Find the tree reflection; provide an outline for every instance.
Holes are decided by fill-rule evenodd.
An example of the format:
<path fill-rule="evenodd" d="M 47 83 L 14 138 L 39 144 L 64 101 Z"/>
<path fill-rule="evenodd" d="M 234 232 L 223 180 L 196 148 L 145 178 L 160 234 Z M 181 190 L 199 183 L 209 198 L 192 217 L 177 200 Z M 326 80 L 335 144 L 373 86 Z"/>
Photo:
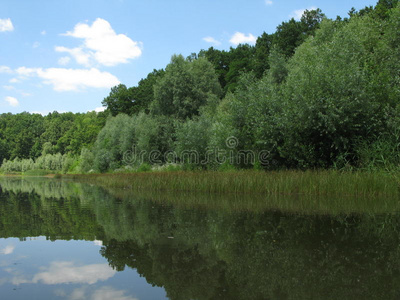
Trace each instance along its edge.
<path fill-rule="evenodd" d="M 122 271 L 128 267 L 135 269 L 152 285 L 164 287 L 170 299 L 336 299 L 340 298 L 371 299 L 397 299 L 400 295 L 400 240 L 399 236 L 400 214 L 342 214 L 336 215 L 300 214 L 269 210 L 265 211 L 233 211 L 215 208 L 198 208 L 151 201 L 151 197 L 113 195 L 99 187 L 73 183 L 48 181 L 53 187 L 16 182 L 1 183 L 0 204 L 0 227 L 1 237 L 15 236 L 20 237 L 44 235 L 51 239 L 103 239 L 103 245 L 100 252 L 115 270 Z"/>

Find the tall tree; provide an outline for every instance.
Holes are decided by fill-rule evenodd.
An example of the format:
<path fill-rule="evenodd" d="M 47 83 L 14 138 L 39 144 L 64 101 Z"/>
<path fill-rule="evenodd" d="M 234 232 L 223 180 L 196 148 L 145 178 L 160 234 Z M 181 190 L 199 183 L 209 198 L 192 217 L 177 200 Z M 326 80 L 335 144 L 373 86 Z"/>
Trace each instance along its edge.
<path fill-rule="evenodd" d="M 154 114 L 170 116 L 183 120 L 190 118 L 194 115 L 198 115 L 200 107 L 205 105 L 209 96 L 214 94 L 219 96 L 221 93 L 221 89 L 218 78 L 212 65 L 207 59 L 202 57 L 196 60 L 190 62 L 180 55 L 173 55 L 171 62 L 166 68 L 165 75 L 156 82 L 154 89 L 154 101 L 152 104 L 152 111 Z"/>
<path fill-rule="evenodd" d="M 129 113 L 134 105 L 134 101 L 133 96 L 130 90 L 123 84 L 119 84 L 119 85 L 112 88 L 110 94 L 101 102 L 113 116 L 115 116 L 120 113 Z"/>

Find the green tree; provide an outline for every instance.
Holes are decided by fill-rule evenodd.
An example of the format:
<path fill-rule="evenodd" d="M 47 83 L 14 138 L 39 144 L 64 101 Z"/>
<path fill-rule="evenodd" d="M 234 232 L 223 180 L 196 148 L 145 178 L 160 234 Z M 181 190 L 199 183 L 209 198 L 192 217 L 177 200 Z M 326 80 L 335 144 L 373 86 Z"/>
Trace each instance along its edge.
<path fill-rule="evenodd" d="M 152 114 L 170 116 L 183 120 L 199 114 L 199 109 L 207 103 L 207 98 L 213 95 L 221 95 L 221 90 L 217 76 L 211 63 L 208 62 L 207 59 L 201 57 L 198 59 L 190 62 L 184 59 L 182 55 L 176 56 L 172 57 L 171 62 L 166 68 L 165 75 L 156 82 L 154 89 L 154 101 L 152 104 Z"/>
<path fill-rule="evenodd" d="M 112 116 L 116 116 L 120 113 L 130 114 L 131 110 L 134 105 L 134 101 L 133 96 L 130 90 L 123 84 L 119 84 L 118 86 L 112 87 L 110 93 L 102 102 L 103 106 L 105 106 Z"/>

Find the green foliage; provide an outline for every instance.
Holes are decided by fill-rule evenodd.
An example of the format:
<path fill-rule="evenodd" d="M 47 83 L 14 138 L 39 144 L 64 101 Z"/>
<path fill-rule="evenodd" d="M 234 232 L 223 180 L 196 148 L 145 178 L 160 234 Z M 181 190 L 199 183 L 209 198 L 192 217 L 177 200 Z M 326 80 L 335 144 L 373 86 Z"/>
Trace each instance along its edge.
<path fill-rule="evenodd" d="M 134 100 L 129 89 L 123 84 L 119 84 L 119 85 L 112 88 L 110 93 L 102 102 L 103 106 L 107 107 L 107 111 L 108 109 L 114 117 L 120 113 L 129 113 L 134 105 Z"/>
<path fill-rule="evenodd" d="M 80 172 L 85 173 L 89 172 L 89 171 L 94 169 L 94 160 L 95 158 L 93 152 L 86 148 L 83 148 L 81 152 L 80 159 L 80 164 L 79 169 L 80 167 Z"/>
<path fill-rule="evenodd" d="M 294 53 L 296 48 L 304 42 L 306 38 L 314 34 L 319 25 L 325 16 L 319 8 L 315 10 L 306 10 L 302 16 L 300 21 L 297 21 L 293 18 L 287 22 L 283 22 L 282 24 L 278 26 L 275 34 L 273 43 L 275 44 L 286 57 L 291 57 Z"/>
<path fill-rule="evenodd" d="M 136 169 L 144 162 L 160 168 L 168 162 L 181 163 L 184 169 L 203 169 L 216 170 L 225 162 L 237 168 L 337 168 L 396 169 L 398 164 L 397 151 L 399 143 L 400 125 L 399 109 L 400 105 L 400 33 L 400 8 L 397 1 L 379 0 L 376 6 L 367 7 L 358 12 L 352 9 L 348 19 L 329 20 L 319 9 L 304 12 L 300 20 L 292 19 L 279 25 L 275 33 L 261 35 L 254 46 L 243 44 L 225 51 L 212 48 L 191 54 L 187 59 L 180 55 L 174 55 L 165 70 L 154 70 L 136 86 L 129 88 L 122 84 L 113 88 L 102 104 L 108 108 L 102 113 L 51 113 L 47 116 L 26 113 L 0 115 L 0 158 L 8 172 L 23 172 L 37 165 L 42 169 L 56 169 L 64 172 L 104 172 L 116 170 L 123 171 Z M 169 162 L 169 151 L 176 151 L 178 158 Z"/>
<path fill-rule="evenodd" d="M 147 163 L 143 163 L 135 170 L 138 172 L 146 172 L 151 171 L 152 167 Z"/>
<path fill-rule="evenodd" d="M 150 105 L 154 100 L 154 86 L 156 82 L 164 76 L 165 72 L 161 69 L 162 70 L 153 70 L 153 72 L 149 73 L 145 79 L 140 80 L 137 87 L 130 88 L 132 96 L 134 100 L 134 105 L 131 110 L 131 113 L 136 114 L 142 112 L 149 113 L 149 109 Z M 122 112 L 125 113 L 130 113 L 128 112 Z"/>
<path fill-rule="evenodd" d="M 322 23 L 321 28 L 316 34 L 315 38 L 307 40 L 297 51 L 289 63 L 289 73 L 283 89 L 285 102 L 284 111 L 286 132 L 285 139 L 281 154 L 297 166 L 306 167 L 329 167 L 340 153 L 346 153 L 353 154 L 356 141 L 361 140 L 369 141 L 385 130 L 385 112 L 388 107 L 392 107 L 398 97 L 393 91 L 393 87 L 397 79 L 387 75 L 392 72 L 392 66 L 382 59 L 381 53 L 386 51 L 388 46 L 384 39 L 381 25 L 370 17 L 354 17 L 344 26 L 339 26 L 333 22 L 327 20 Z"/>
<path fill-rule="evenodd" d="M 200 165 L 208 159 L 207 154 L 208 146 L 210 141 L 210 137 L 212 122 L 206 116 L 202 116 L 198 118 L 193 120 L 188 120 L 183 123 L 179 123 L 177 126 L 175 135 L 176 137 L 175 146 L 175 150 L 179 158 L 181 163 L 187 164 Z"/>
<path fill-rule="evenodd" d="M 235 171 L 237 170 L 234 165 L 233 165 L 228 162 L 225 162 L 219 166 L 218 171 L 225 172 L 230 172 Z"/>
<path fill-rule="evenodd" d="M 120 166 L 125 152 L 131 150 L 134 143 L 134 119 L 124 114 L 120 114 L 115 117 L 108 118 L 107 122 L 100 132 L 94 145 L 93 152 L 94 150 L 94 169 L 104 172 L 110 169 L 116 169 Z"/>
<path fill-rule="evenodd" d="M 221 95 L 221 88 L 212 65 L 205 58 L 201 58 L 191 61 L 185 60 L 182 55 L 176 56 L 172 56 L 171 63 L 165 68 L 165 75 L 157 81 L 154 87 L 154 101 L 151 107 L 153 114 L 173 117 L 183 120 L 199 114 L 199 109 L 207 103 L 207 99 L 212 95 Z"/>
<path fill-rule="evenodd" d="M 6 173 L 15 172 L 20 172 L 29 174 L 30 171 L 48 170 L 52 170 L 54 172 L 61 172 L 66 173 L 69 171 L 75 160 L 74 158 L 66 154 L 62 155 L 59 153 L 55 154 L 44 154 L 36 159 L 21 159 L 17 157 L 13 160 L 4 159 L 1 166 L 1 170 Z"/>

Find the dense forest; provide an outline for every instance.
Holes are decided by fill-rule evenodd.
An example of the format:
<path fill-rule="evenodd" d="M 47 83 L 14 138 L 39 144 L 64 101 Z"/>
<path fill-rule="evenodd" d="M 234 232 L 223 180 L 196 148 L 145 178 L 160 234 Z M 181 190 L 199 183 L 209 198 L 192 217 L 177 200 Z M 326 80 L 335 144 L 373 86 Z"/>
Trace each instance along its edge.
<path fill-rule="evenodd" d="M 39 169 L 76 173 L 160 169 L 225 169 L 246 168 L 269 169 L 295 168 L 382 169 L 390 170 L 398 168 L 400 161 L 400 8 L 397 0 L 379 0 L 376 6 L 350 11 L 348 18 L 328 19 L 320 9 L 305 12 L 299 21 L 292 19 L 279 25 L 274 34 L 262 33 L 254 46 L 244 44 L 226 51 L 212 48 L 195 53 L 186 58 L 175 54 L 165 69 L 153 71 L 136 86 L 129 88 L 122 84 L 112 88 L 110 94 L 101 102 L 107 109 L 102 113 L 52 113 L 46 116 L 26 113 L 16 114 L 1 114 L 0 119 L 0 157 L 2 172 L 22 172 Z M 240 159 L 250 153 L 254 153 L 251 160 Z"/>

